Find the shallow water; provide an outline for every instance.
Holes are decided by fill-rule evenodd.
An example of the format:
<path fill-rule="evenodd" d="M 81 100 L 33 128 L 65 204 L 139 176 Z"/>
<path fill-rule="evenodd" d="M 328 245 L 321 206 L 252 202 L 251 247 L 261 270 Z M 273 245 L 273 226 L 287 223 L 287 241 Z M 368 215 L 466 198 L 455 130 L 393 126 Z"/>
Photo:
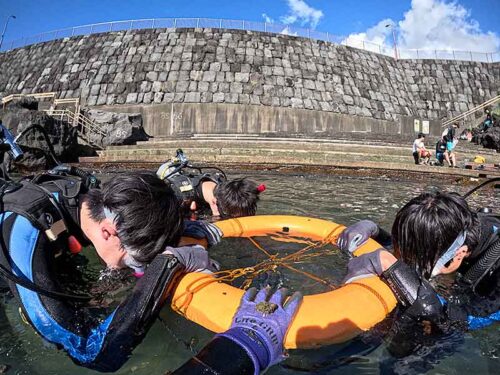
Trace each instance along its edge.
<path fill-rule="evenodd" d="M 372 219 L 388 230 L 397 210 L 412 197 L 425 190 L 440 188 L 464 193 L 469 187 L 444 184 L 437 179 L 431 184 L 424 182 L 393 181 L 387 178 L 344 178 L 337 176 L 277 175 L 259 173 L 251 176 L 268 187 L 259 206 L 259 214 L 287 214 L 311 216 L 330 220 L 347 225 L 364 218 Z M 404 374 L 414 373 L 447 374 L 474 372 L 478 374 L 498 373 L 500 366 L 500 344 L 498 324 L 485 329 L 457 337 L 451 337 L 431 349 L 433 353 L 453 353 L 434 357 L 421 352 L 398 362 L 388 354 L 386 347 L 375 338 L 370 342 L 370 336 L 342 345 L 329 346 L 318 350 L 293 351 L 286 362 L 269 370 L 267 374 L 299 374 L 304 372 L 320 374 L 351 373 L 373 374 L 394 372 Z M 16 303 L 5 295 L 1 301 L 0 315 L 0 364 L 7 364 L 10 368 L 7 374 L 86 374 L 95 372 L 74 365 L 68 357 L 52 345 L 44 342 L 21 320 Z M 161 315 L 163 321 L 157 321 L 119 374 L 162 374 L 179 366 L 211 339 L 212 333 L 165 308 Z M 339 282 L 342 277 L 341 266 L 346 263 L 344 257 L 333 254 L 314 260 L 303 269 L 328 278 L 333 282 Z M 253 281 L 258 285 L 271 284 L 305 288 L 311 293 L 322 287 L 313 282 L 306 282 L 282 270 L 275 274 L 263 275 Z M 243 247 L 230 242 L 214 250 L 214 256 L 226 268 L 246 266 L 251 257 L 234 253 L 233 247 Z M 498 207 L 499 191 L 491 190 L 471 197 L 471 204 L 475 207 L 483 206 Z M 81 264 L 89 280 L 96 280 L 100 274 L 101 267 L 93 252 L 89 248 L 88 253 L 89 264 Z"/>

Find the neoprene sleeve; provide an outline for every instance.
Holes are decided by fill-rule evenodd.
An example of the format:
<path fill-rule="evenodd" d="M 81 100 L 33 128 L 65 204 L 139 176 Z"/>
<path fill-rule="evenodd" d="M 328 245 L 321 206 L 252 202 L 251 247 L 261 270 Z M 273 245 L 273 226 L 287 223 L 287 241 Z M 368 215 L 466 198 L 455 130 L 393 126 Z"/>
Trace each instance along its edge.
<path fill-rule="evenodd" d="M 105 336 L 99 353 L 92 362 L 83 364 L 89 367 L 102 371 L 115 371 L 120 368 L 130 355 L 135 346 L 140 343 L 156 318 L 176 279 L 180 275 L 184 268 L 175 257 L 168 255 L 159 255 L 151 263 L 143 277 L 141 277 L 132 292 L 127 298 L 114 312 L 112 320 L 104 334 Z"/>
<path fill-rule="evenodd" d="M 219 336 L 217 336 L 209 343 L 196 355 L 171 374 L 180 375 L 205 374 L 216 375 L 230 375 L 234 374 L 243 375 L 254 375 L 255 371 L 254 364 L 244 349 L 232 340 Z"/>

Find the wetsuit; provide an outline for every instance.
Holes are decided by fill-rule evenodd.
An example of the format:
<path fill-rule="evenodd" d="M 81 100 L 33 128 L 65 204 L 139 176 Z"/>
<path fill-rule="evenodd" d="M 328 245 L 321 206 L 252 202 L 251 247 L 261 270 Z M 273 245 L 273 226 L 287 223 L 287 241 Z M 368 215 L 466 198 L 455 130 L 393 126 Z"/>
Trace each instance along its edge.
<path fill-rule="evenodd" d="M 203 173 L 198 174 L 191 170 L 183 169 L 168 178 L 177 196 L 182 202 L 182 207 L 186 214 L 190 213 L 190 208 L 192 201 L 196 202 L 197 211 L 203 214 L 211 215 L 210 205 L 206 201 L 203 196 L 202 186 L 203 182 L 211 181 L 218 185 L 226 181 L 223 175 L 219 173 Z"/>
<path fill-rule="evenodd" d="M 184 268 L 172 255 L 158 255 L 149 266 L 145 274 L 138 282 L 128 297 L 105 319 L 99 321 L 88 313 L 84 302 L 75 301 L 75 295 L 67 292 L 55 276 L 56 258 L 71 255 L 68 249 L 68 240 L 86 242 L 79 225 L 79 197 L 86 192 L 81 180 L 77 177 L 44 175 L 34 183 L 25 180 L 20 184 L 0 180 L 1 203 L 0 220 L 0 262 L 2 266 L 2 275 L 7 279 L 11 290 L 20 303 L 23 315 L 41 337 L 65 350 L 76 363 L 100 371 L 117 371 L 128 358 L 132 350 L 142 339 L 157 316 L 175 278 L 181 275 Z"/>
<path fill-rule="evenodd" d="M 257 374 L 260 372 L 255 370 L 255 366 L 250 357 L 243 347 L 239 345 L 235 342 L 225 337 L 217 336 L 196 355 L 171 374 L 180 375 L 202 374 L 217 375 L 226 375 L 230 374 L 249 375 Z"/>
<path fill-rule="evenodd" d="M 481 229 L 478 244 L 464 260 L 459 269 L 452 295 L 446 300 L 437 294 L 427 281 L 421 279 L 417 273 L 402 262 L 398 261 L 382 274 L 382 278 L 388 283 L 402 306 L 402 320 L 407 322 L 424 320 L 428 320 L 445 332 L 452 328 L 458 327 L 472 330 L 484 327 L 500 320 L 500 217 L 488 214 L 478 214 Z M 404 324 L 399 323 L 400 328 L 405 331 Z"/>
<path fill-rule="evenodd" d="M 447 152 L 447 148 L 446 141 L 441 139 L 436 144 L 436 159 L 440 162 L 438 163 L 443 164 L 444 160 L 444 153 Z"/>

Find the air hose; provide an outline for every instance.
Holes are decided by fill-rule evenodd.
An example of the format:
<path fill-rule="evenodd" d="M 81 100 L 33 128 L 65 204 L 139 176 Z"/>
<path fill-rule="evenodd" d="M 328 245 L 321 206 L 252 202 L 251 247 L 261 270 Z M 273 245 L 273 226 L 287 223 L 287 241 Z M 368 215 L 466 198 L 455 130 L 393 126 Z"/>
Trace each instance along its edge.
<path fill-rule="evenodd" d="M 468 270 L 464 276 L 464 281 L 471 284 L 473 288 L 473 291 L 475 291 L 476 287 L 483 278 L 489 274 L 493 273 L 500 265 L 500 238 L 497 241 L 493 243 L 480 259 Z M 488 266 L 492 264 L 494 266 Z"/>

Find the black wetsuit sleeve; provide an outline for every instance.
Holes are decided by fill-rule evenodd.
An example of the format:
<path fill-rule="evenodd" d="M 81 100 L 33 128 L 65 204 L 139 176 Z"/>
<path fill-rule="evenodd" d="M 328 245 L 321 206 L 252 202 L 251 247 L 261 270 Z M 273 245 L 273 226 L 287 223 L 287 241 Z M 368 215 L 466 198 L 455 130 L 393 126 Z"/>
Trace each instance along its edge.
<path fill-rule="evenodd" d="M 171 374 L 180 375 L 204 374 L 223 375 L 230 375 L 234 374 L 245 375 L 256 374 L 254 364 L 244 349 L 235 342 L 224 337 L 215 337 L 212 341 L 205 346 L 200 352 Z"/>
<path fill-rule="evenodd" d="M 452 321 L 460 321 L 465 323 L 468 329 L 474 330 L 479 329 L 494 323 L 500 321 L 500 281 L 498 277 L 499 271 L 496 272 L 496 277 L 489 280 L 490 283 L 496 282 L 496 286 L 489 286 L 493 288 L 491 292 L 484 296 L 470 293 L 469 298 L 464 298 L 464 302 L 459 304 L 454 303 L 450 303 L 446 305 L 447 317 Z"/>
<path fill-rule="evenodd" d="M 149 266 L 144 276 L 140 279 L 132 292 L 128 297 L 115 311 L 109 325 L 105 331 L 101 349 L 93 361 L 85 364 L 89 367 L 102 371 L 117 371 L 127 360 L 135 346 L 140 343 L 156 318 L 178 276 L 182 274 L 183 267 L 174 256 L 166 255 L 159 255 Z"/>

